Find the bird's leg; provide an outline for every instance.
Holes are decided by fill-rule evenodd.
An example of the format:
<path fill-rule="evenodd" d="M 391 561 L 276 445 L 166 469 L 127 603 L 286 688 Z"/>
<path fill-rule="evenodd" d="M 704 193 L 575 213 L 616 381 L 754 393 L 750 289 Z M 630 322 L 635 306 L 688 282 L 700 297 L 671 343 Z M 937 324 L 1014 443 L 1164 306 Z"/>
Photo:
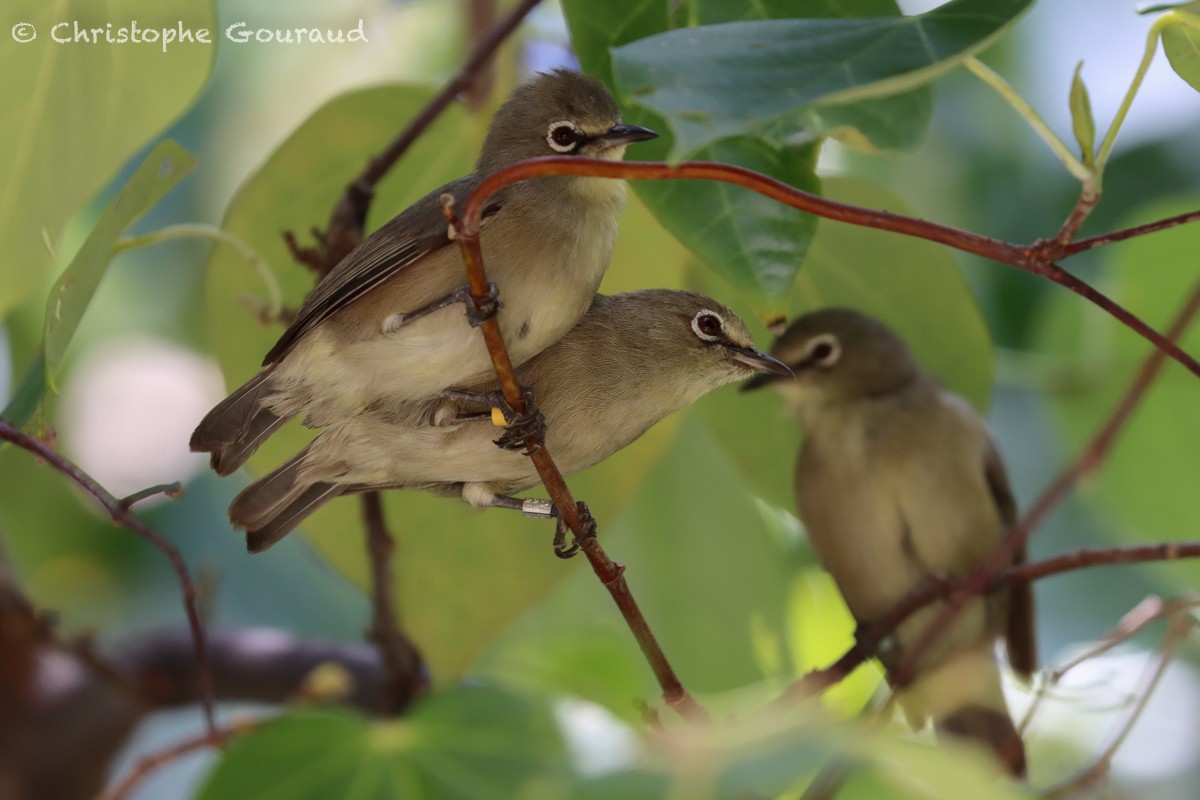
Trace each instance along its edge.
<path fill-rule="evenodd" d="M 502 508 L 520 511 L 525 517 L 547 519 L 560 517 L 557 509 L 549 500 L 534 498 L 523 499 L 505 495 L 495 495 L 490 502 L 491 507 Z"/>
<path fill-rule="evenodd" d="M 596 538 L 597 524 L 586 503 L 581 501 L 576 503 L 582 526 L 581 534 L 575 536 L 571 544 L 567 546 L 566 541 L 567 525 L 560 516 L 557 522 L 553 545 L 555 555 L 564 560 L 573 557 L 579 550 L 588 548 Z"/>
<path fill-rule="evenodd" d="M 524 391 L 525 409 L 524 413 L 518 413 L 507 401 L 501 392 L 473 392 L 455 389 L 446 389 L 440 393 L 445 397 L 478 404 L 499 411 L 499 419 L 493 414 L 493 423 L 504 427 L 504 432 L 494 443 L 502 449 L 513 451 L 522 451 L 528 456 L 540 449 L 546 434 L 545 421 L 534 402 L 532 393 L 528 390 Z M 531 442 L 536 438 L 536 444 Z"/>
<path fill-rule="evenodd" d="M 382 323 L 382 333 L 387 334 L 394 333 L 409 324 L 436 311 L 458 303 L 464 303 L 467 307 L 467 320 L 473 327 L 477 327 L 494 316 L 499 307 L 498 290 L 494 283 L 489 282 L 488 286 L 489 290 L 482 302 L 482 307 L 477 307 L 469 286 L 465 285 L 458 288 L 449 294 L 411 312 L 390 314 Z"/>

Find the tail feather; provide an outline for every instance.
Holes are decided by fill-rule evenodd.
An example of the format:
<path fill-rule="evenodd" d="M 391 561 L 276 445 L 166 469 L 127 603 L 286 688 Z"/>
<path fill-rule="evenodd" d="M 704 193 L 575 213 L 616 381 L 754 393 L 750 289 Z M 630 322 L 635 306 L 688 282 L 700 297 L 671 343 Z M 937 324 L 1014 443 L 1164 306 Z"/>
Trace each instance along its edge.
<path fill-rule="evenodd" d="M 936 726 L 939 733 L 980 743 L 992 751 L 1012 776 L 1023 779 L 1026 775 L 1026 760 L 1024 747 L 1021 737 L 1009 715 L 1006 711 L 976 706 L 967 706 L 941 719 Z"/>
<path fill-rule="evenodd" d="M 1030 680 L 1038 668 L 1038 659 L 1036 643 L 1034 619 L 1034 597 L 1031 583 L 1025 582 L 1014 585 L 1008 592 L 1005 622 L 1005 638 L 1007 654 L 1012 669 L 1025 680 Z M 1015 556 L 1014 564 L 1018 564 L 1026 562 L 1025 548 Z"/>
<path fill-rule="evenodd" d="M 311 486 L 311 482 L 301 482 L 300 469 L 309 451 L 308 446 L 278 468 L 252 483 L 236 496 L 229 508 L 229 516 L 233 526 L 245 530 L 252 530 L 266 523 Z"/>
<path fill-rule="evenodd" d="M 263 401 L 270 390 L 269 379 L 272 369 L 263 370 L 211 410 L 193 432 L 189 445 L 192 452 L 210 452 L 213 469 L 220 475 L 228 475 L 240 467 L 266 438 L 287 420 L 264 407 Z"/>
<path fill-rule="evenodd" d="M 343 492 L 344 487 L 336 484 L 317 483 L 310 486 L 293 501 L 260 526 L 247 531 L 247 547 L 249 552 L 256 553 L 266 550 L 289 533 L 306 518 L 327 502 Z"/>

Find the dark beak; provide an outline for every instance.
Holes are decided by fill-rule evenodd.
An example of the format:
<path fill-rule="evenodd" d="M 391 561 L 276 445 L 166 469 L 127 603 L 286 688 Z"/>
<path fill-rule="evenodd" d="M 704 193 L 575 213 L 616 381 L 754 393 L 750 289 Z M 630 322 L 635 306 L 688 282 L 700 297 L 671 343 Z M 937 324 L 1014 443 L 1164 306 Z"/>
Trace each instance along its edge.
<path fill-rule="evenodd" d="M 609 146 L 623 145 L 636 142 L 652 140 L 658 138 L 658 134 L 652 130 L 639 126 L 620 124 L 613 127 L 606 133 L 596 138 Z"/>
<path fill-rule="evenodd" d="M 743 386 L 743 390 L 751 388 L 751 384 L 758 386 L 774 380 L 794 378 L 794 373 L 787 365 L 774 357 L 752 348 L 746 348 L 730 345 L 725 345 L 732 359 L 760 373 L 752 378 Z"/>

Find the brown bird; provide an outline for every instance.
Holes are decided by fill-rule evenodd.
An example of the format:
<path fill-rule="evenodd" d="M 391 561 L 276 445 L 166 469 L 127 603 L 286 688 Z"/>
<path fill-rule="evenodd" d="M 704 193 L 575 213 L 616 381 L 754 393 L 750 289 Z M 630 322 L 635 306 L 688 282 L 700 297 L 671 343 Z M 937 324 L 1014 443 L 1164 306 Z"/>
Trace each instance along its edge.
<path fill-rule="evenodd" d="M 1016 519 L 1016 505 L 1003 465 L 983 420 L 962 398 L 945 391 L 917 365 L 905 343 L 881 322 L 850 310 L 834 308 L 803 315 L 776 342 L 771 352 L 794 369 L 796 380 L 776 382 L 764 375 L 753 379 L 743 388 L 772 384 L 791 405 L 805 433 L 795 473 L 797 509 L 813 547 L 834 580 L 860 627 L 869 626 L 921 585 L 965 576 L 983 563 Z M 954 623 L 919 660 L 916 680 L 897 697 L 914 728 L 931 718 L 939 732 L 985 744 L 1015 777 L 1026 774 L 1025 748 L 1006 707 L 993 643 L 1004 636 L 1012 668 L 1026 679 L 1037 669 L 1031 588 L 1023 583 L 1001 593 L 970 601 Z M 936 602 L 908 618 L 883 644 L 878 655 L 890 675 L 946 606 Z"/>
<path fill-rule="evenodd" d="M 716 388 L 760 372 L 789 376 L 787 366 L 755 349 L 743 322 L 729 309 L 704 295 L 683 291 L 650 290 L 612 296 L 597 295 L 588 313 L 566 336 L 518 369 L 520 382 L 531 390 L 546 422 L 546 446 L 565 475 L 596 464 L 634 441 L 655 423 Z M 380 404 L 325 430 L 314 442 L 280 468 L 250 485 L 234 500 L 229 513 L 234 526 L 246 530 L 249 550 L 258 552 L 274 544 L 322 504 L 344 492 L 384 488 L 414 488 L 459 497 L 472 505 L 549 510 L 536 501 L 520 501 L 510 496 L 540 482 L 530 458 L 495 446 L 496 431 L 487 406 L 478 402 L 497 387 L 494 379 L 462 395 L 472 399 L 442 398 L 423 402 Z"/>
<path fill-rule="evenodd" d="M 617 104 L 599 81 L 580 73 L 558 70 L 537 76 L 518 88 L 493 118 L 474 173 L 432 191 L 369 236 L 326 275 L 305 300 L 293 321 L 265 358 L 262 371 L 209 412 L 191 437 L 190 449 L 211 453 L 213 470 L 224 476 L 239 468 L 268 436 L 294 415 L 305 415 L 308 426 L 325 427 L 380 401 L 405 401 L 432 398 L 445 387 L 481 381 L 492 371 L 482 336 L 469 324 L 463 304 L 466 274 L 458 247 L 451 244 L 440 198 L 449 194 L 459 208 L 483 178 L 509 164 L 529 157 L 560 154 L 622 159 L 627 144 L 656 137 L 649 129 L 621 124 Z M 563 336 L 587 310 L 611 256 L 618 214 L 625 201 L 625 184 L 615 179 L 555 176 L 519 182 L 492 196 L 479 237 L 490 277 L 498 285 L 502 306 L 497 319 L 514 362 L 518 365 Z"/>

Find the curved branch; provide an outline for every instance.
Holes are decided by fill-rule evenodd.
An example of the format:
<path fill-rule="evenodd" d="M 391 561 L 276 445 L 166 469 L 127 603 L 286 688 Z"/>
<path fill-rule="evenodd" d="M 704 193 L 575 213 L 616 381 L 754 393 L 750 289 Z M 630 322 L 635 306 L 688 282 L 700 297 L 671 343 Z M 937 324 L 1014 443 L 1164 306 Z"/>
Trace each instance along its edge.
<path fill-rule="evenodd" d="M 213 737 L 220 738 L 215 723 L 213 683 L 207 655 L 205 628 L 198 609 L 196 590 L 179 550 L 163 536 L 130 512 L 128 508 L 79 467 L 43 442 L 27 434 L 0 417 L 0 439 L 6 440 L 31 453 L 51 466 L 94 498 L 116 524 L 128 529 L 160 551 L 167 559 L 179 582 L 197 666 L 196 678 L 207 731 Z"/>

